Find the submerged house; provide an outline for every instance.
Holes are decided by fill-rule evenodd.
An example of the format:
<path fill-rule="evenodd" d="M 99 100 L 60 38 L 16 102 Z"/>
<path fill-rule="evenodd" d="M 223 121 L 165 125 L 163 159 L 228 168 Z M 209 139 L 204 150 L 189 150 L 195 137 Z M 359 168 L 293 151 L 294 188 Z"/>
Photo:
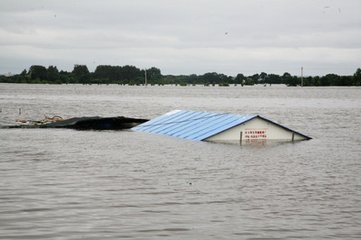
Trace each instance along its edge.
<path fill-rule="evenodd" d="M 274 140 L 279 141 L 294 141 L 307 140 L 312 139 L 307 136 L 258 115 L 241 115 L 225 113 L 220 113 L 200 112 L 180 110 L 175 110 L 158 117 L 132 128 L 135 131 L 170 136 L 190 140 L 199 141 L 222 142 L 237 142 L 237 143 Z"/>

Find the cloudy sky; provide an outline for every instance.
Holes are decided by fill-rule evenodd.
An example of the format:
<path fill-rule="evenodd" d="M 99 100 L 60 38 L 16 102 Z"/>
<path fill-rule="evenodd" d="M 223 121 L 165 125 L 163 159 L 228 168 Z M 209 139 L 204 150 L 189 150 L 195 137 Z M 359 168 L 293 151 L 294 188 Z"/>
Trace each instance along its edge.
<path fill-rule="evenodd" d="M 361 65 L 361 0 L 60 0 L 0 0 L 0 73 L 18 73 L 36 64 L 47 66 L 54 65 L 63 70 L 71 71 L 74 64 L 86 64 L 91 72 L 98 65 L 134 65 L 140 68 L 159 67 L 163 74 L 201 74 L 212 71 L 233 75 L 239 73 L 250 74 L 264 72 L 282 74 L 286 71 L 299 76 L 302 65 L 306 75 L 323 75 L 329 73 L 352 75 Z"/>

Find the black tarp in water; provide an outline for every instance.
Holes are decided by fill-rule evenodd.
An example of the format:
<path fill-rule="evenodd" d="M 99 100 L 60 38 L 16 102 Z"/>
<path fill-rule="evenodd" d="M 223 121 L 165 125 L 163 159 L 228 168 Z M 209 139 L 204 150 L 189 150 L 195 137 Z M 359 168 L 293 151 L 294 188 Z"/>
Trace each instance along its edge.
<path fill-rule="evenodd" d="M 46 123 L 42 124 L 17 125 L 11 126 L 6 126 L 6 128 L 68 128 L 82 130 L 115 130 L 128 129 L 138 125 L 149 120 L 146 119 L 128 118 L 123 116 L 115 117 L 99 117 L 77 117 L 55 122 Z"/>

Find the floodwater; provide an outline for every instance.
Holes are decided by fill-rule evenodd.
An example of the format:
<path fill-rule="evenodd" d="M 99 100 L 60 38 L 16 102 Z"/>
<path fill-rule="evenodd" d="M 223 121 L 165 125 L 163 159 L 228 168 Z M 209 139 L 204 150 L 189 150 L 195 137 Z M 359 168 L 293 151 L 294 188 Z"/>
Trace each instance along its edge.
<path fill-rule="evenodd" d="M 88 116 L 121 116 L 151 118 L 175 109 L 181 109 L 222 112 L 258 114 L 312 137 L 312 140 L 295 143 L 256 145 L 234 145 L 187 141 L 174 138 L 127 131 L 80 131 L 65 129 L 0 129 L 0 239 L 254 239 L 361 239 L 361 88 L 289 88 L 281 86 L 253 87 L 153 86 L 41 85 L 0 84 L 0 125 L 14 124 L 16 119 L 41 119 L 45 116 L 59 115 L 65 117 Z"/>

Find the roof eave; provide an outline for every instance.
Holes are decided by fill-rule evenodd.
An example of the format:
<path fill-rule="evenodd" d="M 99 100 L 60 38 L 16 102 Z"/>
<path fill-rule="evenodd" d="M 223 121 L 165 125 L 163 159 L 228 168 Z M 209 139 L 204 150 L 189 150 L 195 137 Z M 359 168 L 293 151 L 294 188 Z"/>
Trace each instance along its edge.
<path fill-rule="evenodd" d="M 296 131 L 286 127 L 282 125 L 270 120 L 260 116 L 260 115 L 255 116 L 263 120 L 276 125 L 284 129 L 292 132 L 298 134 L 303 137 L 307 140 L 311 140 L 312 138 L 308 136 Z"/>

